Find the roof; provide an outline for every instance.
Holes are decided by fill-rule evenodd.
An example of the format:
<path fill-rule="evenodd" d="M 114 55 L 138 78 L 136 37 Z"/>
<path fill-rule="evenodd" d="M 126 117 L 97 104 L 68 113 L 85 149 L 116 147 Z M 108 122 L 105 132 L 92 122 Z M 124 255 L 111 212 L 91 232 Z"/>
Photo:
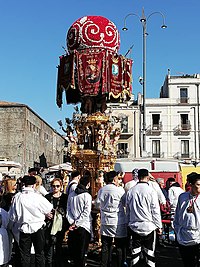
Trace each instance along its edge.
<path fill-rule="evenodd" d="M 131 160 L 127 159 L 123 161 L 122 161 L 118 159 L 116 163 L 115 164 L 115 169 L 116 171 L 129 172 L 133 172 L 131 171 L 135 168 L 142 169 L 140 168 L 145 168 L 150 171 L 173 172 L 179 172 L 180 170 L 179 166 L 179 162 L 174 160 L 159 160 L 145 159 Z"/>
<path fill-rule="evenodd" d="M 21 168 L 22 167 L 20 163 L 13 161 L 0 161 L 0 167 L 12 167 Z"/>
<path fill-rule="evenodd" d="M 0 106 L 26 106 L 26 105 L 18 103 L 13 102 L 9 102 L 0 100 Z"/>

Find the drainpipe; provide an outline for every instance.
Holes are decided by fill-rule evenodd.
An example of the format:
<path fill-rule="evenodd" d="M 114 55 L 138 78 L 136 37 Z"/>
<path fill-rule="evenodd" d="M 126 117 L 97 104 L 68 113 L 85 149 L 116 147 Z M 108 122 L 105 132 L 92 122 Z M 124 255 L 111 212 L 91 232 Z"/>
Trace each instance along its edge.
<path fill-rule="evenodd" d="M 199 102 L 199 84 L 196 84 L 197 92 L 197 113 L 198 127 L 198 153 L 199 157 L 198 157 L 200 160 L 200 116 L 199 111 L 200 113 Z"/>

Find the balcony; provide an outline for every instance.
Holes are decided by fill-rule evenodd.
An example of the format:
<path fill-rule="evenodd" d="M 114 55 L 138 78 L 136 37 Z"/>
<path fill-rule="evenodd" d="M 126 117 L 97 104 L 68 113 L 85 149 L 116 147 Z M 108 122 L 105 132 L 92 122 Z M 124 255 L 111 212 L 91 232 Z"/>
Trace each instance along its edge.
<path fill-rule="evenodd" d="M 181 97 L 178 99 L 178 103 L 181 104 L 189 104 L 189 98 L 187 97 Z"/>
<path fill-rule="evenodd" d="M 184 123 L 182 123 L 176 127 L 174 129 L 174 135 L 189 135 L 191 130 L 191 125 L 189 120 L 188 122 Z"/>
<path fill-rule="evenodd" d="M 128 158 L 129 157 L 129 153 L 124 153 L 120 151 L 121 152 L 117 152 L 117 158 Z"/>
<path fill-rule="evenodd" d="M 178 159 L 185 160 L 186 163 L 191 163 L 193 158 L 194 158 L 194 152 L 189 153 L 187 150 L 184 152 L 176 152 L 173 156 L 174 159 Z"/>
<path fill-rule="evenodd" d="M 159 153 L 152 153 L 152 157 L 155 158 L 161 158 L 161 154 Z"/>
<path fill-rule="evenodd" d="M 123 128 L 121 129 L 120 140 L 125 140 L 132 136 L 134 133 L 134 132 L 133 128 L 129 127 L 127 128 Z"/>
<path fill-rule="evenodd" d="M 182 153 L 181 155 L 181 159 L 189 159 L 190 157 L 189 151 L 188 153 Z"/>
<path fill-rule="evenodd" d="M 122 128 L 121 130 L 121 134 L 131 134 L 132 136 L 133 132 L 133 128 L 127 127 L 129 128 Z"/>
<path fill-rule="evenodd" d="M 152 135 L 156 136 L 161 134 L 162 130 L 162 122 L 161 122 L 158 124 L 149 125 L 146 130 L 146 135 Z"/>
<path fill-rule="evenodd" d="M 180 130 L 183 131 L 190 131 L 191 130 L 191 126 L 189 122 L 188 123 L 182 124 L 180 126 Z"/>
<path fill-rule="evenodd" d="M 153 158 L 164 158 L 164 152 L 158 151 L 156 152 L 147 152 L 147 156 Z"/>

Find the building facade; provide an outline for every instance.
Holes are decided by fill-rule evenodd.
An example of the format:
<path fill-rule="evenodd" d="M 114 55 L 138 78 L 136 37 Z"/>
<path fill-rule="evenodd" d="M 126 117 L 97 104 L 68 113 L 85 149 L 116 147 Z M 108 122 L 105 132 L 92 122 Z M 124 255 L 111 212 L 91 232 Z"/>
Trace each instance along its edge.
<path fill-rule="evenodd" d="M 135 102 L 133 97 L 127 104 L 123 103 L 109 104 L 112 108 L 113 115 L 117 114 L 123 117 L 121 124 L 122 131 L 118 146 L 119 158 L 130 158 L 134 159 L 142 157 L 153 158 L 171 159 L 182 160 L 195 161 L 200 158 L 200 94 L 199 90 L 200 78 L 200 74 L 177 76 L 171 76 L 169 72 L 161 89 L 159 98 L 147 98 L 145 102 L 146 112 L 146 130 L 145 132 L 146 148 L 145 154 L 142 150 L 142 143 L 143 139 L 142 124 L 143 117 L 142 110 L 142 98 L 140 94 L 138 94 L 138 98 Z"/>
<path fill-rule="evenodd" d="M 13 161 L 18 162 L 22 165 L 23 173 L 26 173 L 29 168 L 35 166 L 49 167 L 55 164 L 63 163 L 63 151 L 64 147 L 65 139 L 33 111 L 27 105 L 15 103 L 5 102 L 0 101 L 0 157 L 1 159 L 5 158 Z"/>
<path fill-rule="evenodd" d="M 178 76 L 171 76 L 169 73 L 166 77 L 160 92 L 160 98 L 156 99 L 146 99 L 146 140 L 147 156 L 149 157 L 173 159 L 196 160 L 200 158 L 199 153 L 200 152 L 199 148 L 200 144 L 199 133 L 200 132 L 199 125 L 199 92 L 200 76 L 199 74 Z"/>
<path fill-rule="evenodd" d="M 136 158 L 140 157 L 140 132 L 139 125 L 141 124 L 140 117 L 141 119 L 140 110 L 138 104 L 138 102 L 134 100 L 134 96 L 132 94 L 132 98 L 128 102 L 124 103 L 108 103 L 108 110 L 110 107 L 112 114 L 112 116 L 116 117 L 120 119 L 120 122 L 116 123 L 115 128 L 121 128 L 121 133 L 120 138 L 118 144 L 117 157 L 120 158 Z"/>

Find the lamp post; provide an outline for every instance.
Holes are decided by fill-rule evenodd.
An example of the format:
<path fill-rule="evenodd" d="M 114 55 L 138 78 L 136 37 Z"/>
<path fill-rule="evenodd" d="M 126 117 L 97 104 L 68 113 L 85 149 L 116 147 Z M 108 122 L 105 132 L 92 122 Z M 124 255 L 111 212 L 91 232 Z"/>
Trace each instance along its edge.
<path fill-rule="evenodd" d="M 198 127 L 198 130 L 197 128 L 198 132 L 198 156 L 200 160 L 200 113 L 199 115 L 200 111 L 200 103 L 199 88 L 199 84 L 196 84 L 197 94 L 197 117 L 198 125 L 197 123 Z"/>
<path fill-rule="evenodd" d="M 196 130 L 196 108 L 195 107 L 191 107 L 192 110 L 193 108 L 194 115 L 193 113 L 194 117 L 194 121 L 193 119 L 194 127 L 194 144 L 195 158 L 195 162 L 197 159 L 197 145 Z"/>
<path fill-rule="evenodd" d="M 165 18 L 164 15 L 160 12 L 154 12 L 147 16 L 148 17 L 145 16 L 144 7 L 142 10 L 142 15 L 141 17 L 134 13 L 127 14 L 124 20 L 124 26 L 122 30 L 125 31 L 129 30 L 128 29 L 126 26 L 126 21 L 129 16 L 135 16 L 138 18 L 142 25 L 143 45 L 143 79 L 142 83 L 143 89 L 143 115 L 142 134 L 143 132 L 142 144 L 143 152 L 146 152 L 146 38 L 148 34 L 147 31 L 147 23 L 150 17 L 157 14 L 162 16 L 162 19 L 163 23 L 160 27 L 164 29 L 168 27 L 166 26 L 165 22 Z"/>

